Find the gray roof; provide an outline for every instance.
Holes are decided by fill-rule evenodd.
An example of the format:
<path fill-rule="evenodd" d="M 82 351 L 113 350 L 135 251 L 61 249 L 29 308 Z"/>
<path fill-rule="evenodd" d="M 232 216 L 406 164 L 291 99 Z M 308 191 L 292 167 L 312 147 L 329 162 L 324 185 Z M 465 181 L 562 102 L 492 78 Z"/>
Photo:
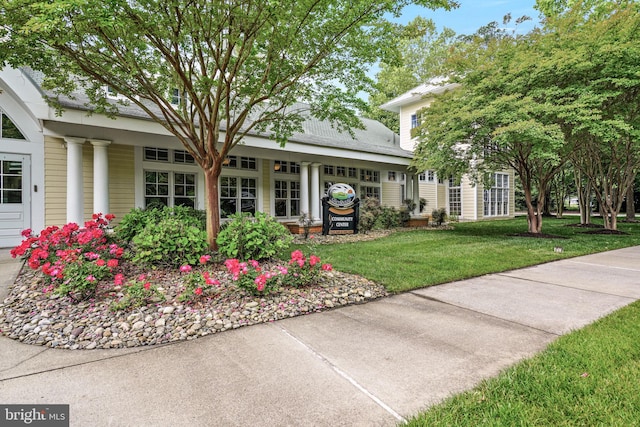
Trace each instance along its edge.
<path fill-rule="evenodd" d="M 308 118 L 303 123 L 304 133 L 296 133 L 289 138 L 290 141 L 310 145 L 344 149 L 354 151 L 387 155 L 396 157 L 413 158 L 413 153 L 401 148 L 399 144 L 399 136 L 378 121 L 365 118 L 360 118 L 365 129 L 353 129 L 354 138 L 347 132 L 342 132 L 332 126 L 329 121 L 316 119 L 306 112 L 302 114 Z M 60 104 L 64 109 L 69 109 L 91 112 L 88 96 L 82 92 L 76 92 L 72 97 L 58 96 Z M 126 117 L 143 120 L 152 120 L 145 112 L 134 104 L 118 105 L 118 116 Z M 41 73 L 28 69 L 23 69 L 24 73 L 29 77 L 45 96 L 56 97 L 53 92 L 42 89 L 41 85 L 43 77 Z M 260 136 L 266 136 L 255 132 L 250 132 L 251 135 Z M 304 104 L 298 104 L 295 108 L 309 109 L 304 108 Z"/>

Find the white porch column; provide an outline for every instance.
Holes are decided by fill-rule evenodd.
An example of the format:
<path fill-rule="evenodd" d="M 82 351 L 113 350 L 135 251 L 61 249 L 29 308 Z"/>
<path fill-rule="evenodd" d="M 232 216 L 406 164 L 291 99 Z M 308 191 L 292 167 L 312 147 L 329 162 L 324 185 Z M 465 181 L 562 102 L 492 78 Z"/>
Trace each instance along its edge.
<path fill-rule="evenodd" d="M 112 141 L 92 139 L 88 141 L 92 144 L 94 150 L 93 159 L 93 213 L 100 213 L 105 214 L 109 213 L 109 195 L 108 162 L 108 148 Z"/>
<path fill-rule="evenodd" d="M 84 223 L 84 205 L 83 172 L 82 149 L 85 139 L 73 137 L 65 137 L 64 140 L 66 144 L 67 152 L 67 187 L 66 204 L 67 222 L 73 222 L 82 226 Z"/>
<path fill-rule="evenodd" d="M 419 216 L 420 214 L 420 207 L 419 184 L 419 175 L 417 174 L 412 174 L 412 197 L 414 204 L 415 202 L 415 207 L 412 214 L 414 216 Z"/>
<path fill-rule="evenodd" d="M 300 173 L 300 208 L 301 214 L 306 214 L 310 213 L 309 208 L 309 196 L 310 198 L 309 189 L 309 162 L 301 162 Z"/>
<path fill-rule="evenodd" d="M 310 205 L 310 212 L 314 221 L 320 221 L 320 186 L 319 171 L 320 163 L 311 163 L 311 184 L 310 198 L 311 196 Z"/>

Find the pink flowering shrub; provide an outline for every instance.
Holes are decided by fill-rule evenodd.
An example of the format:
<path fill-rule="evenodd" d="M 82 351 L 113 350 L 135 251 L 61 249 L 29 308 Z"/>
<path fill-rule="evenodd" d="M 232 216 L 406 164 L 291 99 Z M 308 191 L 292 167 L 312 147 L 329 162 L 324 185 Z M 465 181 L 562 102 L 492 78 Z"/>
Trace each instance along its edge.
<path fill-rule="evenodd" d="M 98 284 L 101 280 L 113 277 L 119 266 L 120 259 L 125 250 L 110 241 L 106 231 L 113 215 L 94 214 L 91 221 L 85 222 L 83 229 L 76 223 L 69 223 L 60 228 L 56 226 L 51 226 L 42 231 L 39 236 L 33 235 L 32 230 L 24 230 L 22 234 L 25 238 L 20 245 L 10 251 L 13 258 L 21 257 L 27 260 L 29 267 L 42 272 L 48 285 L 45 290 L 54 290 L 61 295 L 70 296 L 76 300 L 83 300 L 94 296 Z"/>
<path fill-rule="evenodd" d="M 254 259 L 244 263 L 236 259 L 226 259 L 225 264 L 236 285 L 255 295 L 267 294 L 276 291 L 280 286 L 303 287 L 317 283 L 323 271 L 330 271 L 333 267 L 329 264 L 322 264 L 319 257 L 312 255 L 307 259 L 299 249 L 292 253 L 287 266 L 278 265 L 267 271 Z"/>
<path fill-rule="evenodd" d="M 281 272 L 267 271 L 264 270 L 256 260 L 250 260 L 246 262 L 241 262 L 237 259 L 227 259 L 224 264 L 227 269 L 232 276 L 232 280 L 238 287 L 247 291 L 255 295 L 259 295 L 268 294 L 278 289 L 278 277 Z"/>
<path fill-rule="evenodd" d="M 182 301 L 192 301 L 198 298 L 212 296 L 216 288 L 220 286 L 220 281 L 211 275 L 211 273 L 207 271 L 202 272 L 198 271 L 193 271 L 193 268 L 189 265 L 184 265 L 180 267 L 180 271 L 185 274 L 183 282 L 184 289 L 179 298 Z M 212 258 L 208 255 L 202 255 L 199 260 L 200 264 L 205 264 Z"/>
<path fill-rule="evenodd" d="M 147 274 L 141 274 L 135 279 L 127 283 L 122 290 L 122 297 L 117 301 L 113 302 L 110 306 L 111 311 L 116 311 L 145 306 L 152 303 L 156 303 L 164 301 L 165 299 L 164 295 L 158 290 L 157 286 L 152 284 Z M 121 274 L 116 280 L 122 280 Z"/>
<path fill-rule="evenodd" d="M 315 255 L 311 255 L 307 258 L 300 249 L 291 253 L 291 257 L 288 263 L 287 274 L 281 275 L 280 280 L 282 285 L 294 287 L 302 287 L 312 285 L 317 283 L 321 275 L 322 271 L 331 271 L 333 267 L 329 264 L 322 264 L 320 258 Z"/>

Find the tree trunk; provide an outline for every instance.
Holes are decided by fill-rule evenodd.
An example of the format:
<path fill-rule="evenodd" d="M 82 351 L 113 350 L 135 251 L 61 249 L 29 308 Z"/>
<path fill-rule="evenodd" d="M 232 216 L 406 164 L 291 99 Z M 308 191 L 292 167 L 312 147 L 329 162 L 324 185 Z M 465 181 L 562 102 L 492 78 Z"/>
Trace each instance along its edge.
<path fill-rule="evenodd" d="M 578 204 L 580 213 L 580 224 L 587 225 L 591 223 L 591 212 L 590 199 L 591 194 L 590 181 L 583 182 L 582 175 L 580 172 L 576 171 L 575 175 L 575 181 L 578 200 Z"/>
<path fill-rule="evenodd" d="M 211 250 L 217 250 L 217 244 L 216 240 L 220 229 L 219 187 L 218 180 L 222 168 L 214 166 L 211 167 L 204 170 L 207 201 L 206 219 L 207 242 Z"/>
<path fill-rule="evenodd" d="M 540 233 L 542 228 L 542 214 L 539 202 L 537 207 L 533 207 L 532 197 L 530 188 L 526 188 L 523 184 L 524 189 L 526 206 L 527 206 L 527 210 L 528 232 L 534 234 Z"/>
<path fill-rule="evenodd" d="M 630 181 L 632 184 L 627 188 L 626 197 L 626 221 L 635 221 L 635 198 L 634 185 L 635 179 Z"/>

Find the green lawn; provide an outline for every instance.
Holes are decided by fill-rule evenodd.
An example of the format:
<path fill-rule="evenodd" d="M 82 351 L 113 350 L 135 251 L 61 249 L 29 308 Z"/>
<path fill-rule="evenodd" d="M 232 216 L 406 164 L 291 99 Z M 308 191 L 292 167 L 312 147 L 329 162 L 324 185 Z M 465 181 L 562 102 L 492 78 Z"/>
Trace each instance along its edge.
<path fill-rule="evenodd" d="M 640 224 L 619 223 L 619 230 L 630 234 L 626 235 L 594 235 L 584 234 L 588 229 L 566 226 L 578 223 L 578 217 L 566 219 L 545 218 L 542 232 L 565 238 L 543 239 L 511 236 L 527 230 L 526 218 L 518 218 L 511 220 L 454 224 L 454 230 L 417 230 L 401 231 L 377 240 L 342 244 L 318 245 L 313 248 L 313 252 L 319 255 L 324 262 L 332 263 L 337 270 L 361 275 L 384 285 L 392 292 L 400 292 L 423 287 L 542 263 L 550 261 L 630 246 L 640 245 Z M 553 251 L 558 245 L 564 249 L 560 254 Z"/>
<path fill-rule="evenodd" d="M 475 389 L 455 396 L 409 421 L 409 426 L 640 426 L 640 302 L 636 302 L 583 329 L 560 338 L 539 355 L 507 370 L 496 378 L 484 381 Z M 403 231 L 375 241 L 316 246 L 311 249 L 325 261 L 332 263 L 337 270 L 358 274 L 383 284 L 391 291 L 398 292 L 551 261 L 640 244 L 640 224 L 619 223 L 619 229 L 628 235 L 585 235 L 586 229 L 566 226 L 579 222 L 576 217 L 561 220 L 544 218 L 543 232 L 564 238 L 540 239 L 511 236 L 526 231 L 526 221 L 523 217 L 512 220 L 455 224 L 453 230 L 425 230 Z M 560 254 L 553 251 L 556 246 L 564 248 Z"/>
<path fill-rule="evenodd" d="M 640 426 L 640 302 L 636 302 L 584 328 L 560 338 L 549 346 L 544 352 L 505 371 L 497 377 L 483 382 L 474 389 L 451 398 L 409 421 L 408 426 Z"/>

